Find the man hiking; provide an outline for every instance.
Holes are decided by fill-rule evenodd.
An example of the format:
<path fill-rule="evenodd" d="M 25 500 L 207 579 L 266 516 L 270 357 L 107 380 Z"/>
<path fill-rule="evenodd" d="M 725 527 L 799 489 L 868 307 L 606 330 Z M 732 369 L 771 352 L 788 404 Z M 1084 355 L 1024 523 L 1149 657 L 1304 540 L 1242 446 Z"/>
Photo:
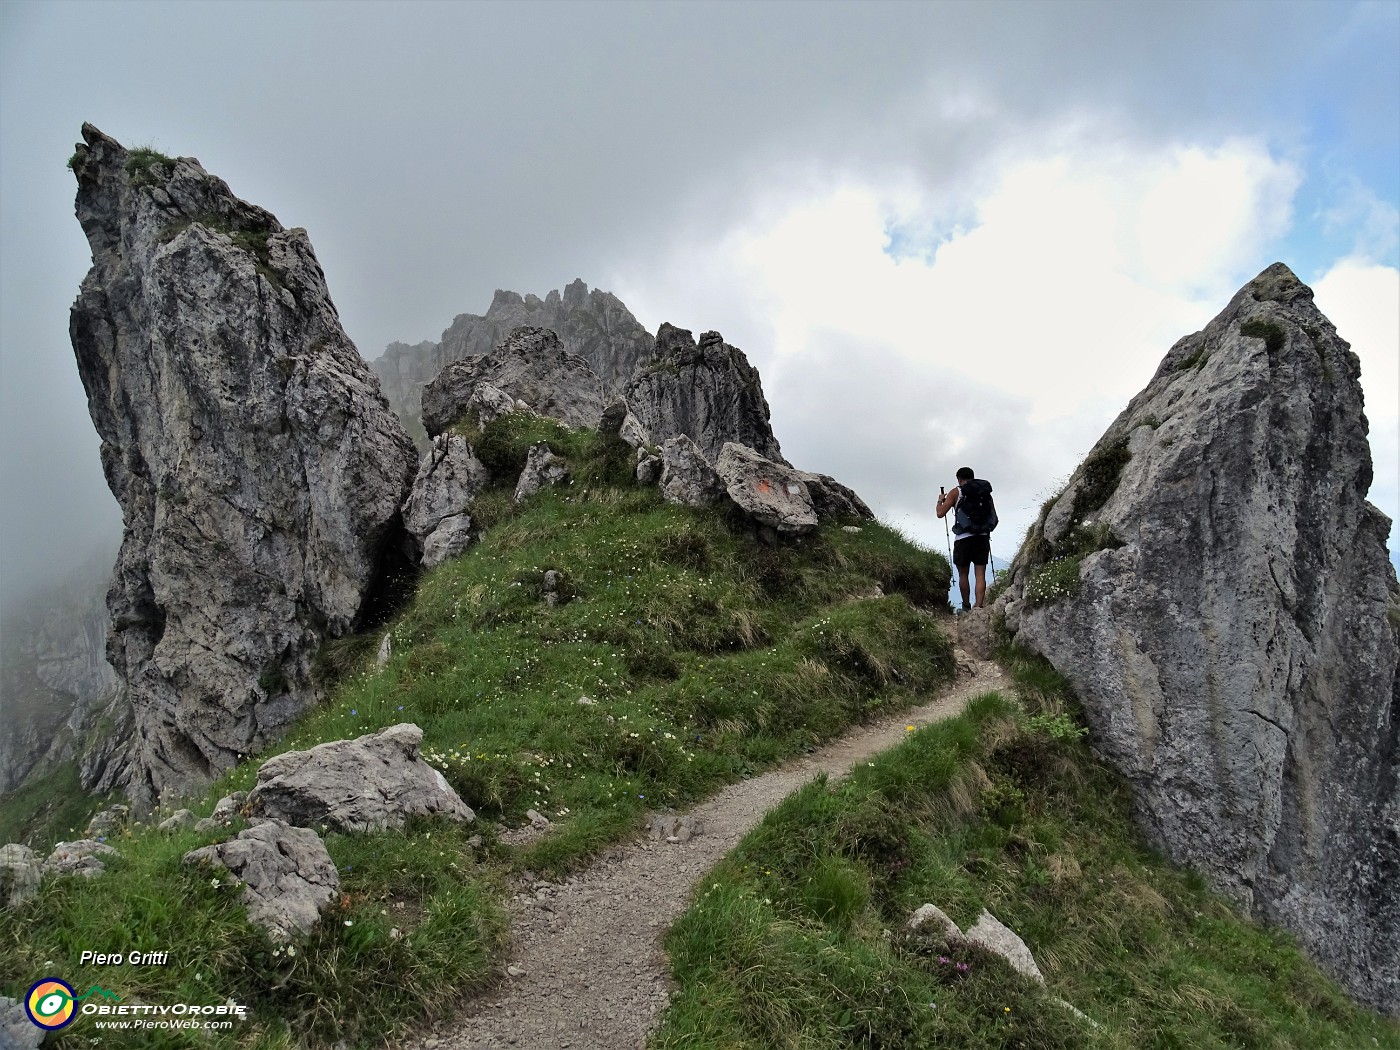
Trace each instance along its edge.
<path fill-rule="evenodd" d="M 936 515 L 943 519 L 955 507 L 953 560 L 958 570 L 960 591 L 963 611 L 971 610 L 968 567 L 974 564 L 976 578 L 975 595 L 977 608 L 985 607 L 985 577 L 990 551 L 990 534 L 998 523 L 992 496 L 992 487 L 988 481 L 977 479 L 972 468 L 962 467 L 956 473 L 957 483 L 951 490 L 941 490 Z"/>

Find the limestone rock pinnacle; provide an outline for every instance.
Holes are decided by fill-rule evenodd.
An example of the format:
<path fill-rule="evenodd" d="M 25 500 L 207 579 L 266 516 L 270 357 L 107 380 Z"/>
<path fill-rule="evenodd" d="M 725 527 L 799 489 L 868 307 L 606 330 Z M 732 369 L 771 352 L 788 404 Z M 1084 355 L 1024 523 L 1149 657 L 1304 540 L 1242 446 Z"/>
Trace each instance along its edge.
<path fill-rule="evenodd" d="M 196 788 L 279 734 L 317 696 L 310 660 L 319 643 L 370 620 L 396 573 L 406 569 L 400 507 L 416 466 L 415 450 L 340 323 L 305 230 L 284 228 L 269 212 L 239 199 L 195 161 L 123 146 L 88 124 L 71 164 L 78 181 L 76 209 L 94 259 L 71 313 L 70 332 L 110 488 L 122 506 L 126 528 L 107 600 L 113 624 L 107 651 L 135 720 L 127 760 L 129 791 L 139 803 Z"/>
<path fill-rule="evenodd" d="M 1397 777 L 1400 694 L 1400 590 L 1385 547 L 1390 521 L 1365 499 L 1373 475 L 1357 358 L 1288 267 L 1276 263 L 1244 287 L 1204 330 L 1179 340 L 1028 534 L 1001 606 L 1018 641 L 1044 654 L 1073 684 L 1084 704 L 1096 748 L 1132 781 L 1139 824 L 1170 857 L 1198 869 L 1256 915 L 1293 931 L 1313 957 L 1363 1001 L 1393 1014 L 1400 1011 L 1400 794 Z"/>

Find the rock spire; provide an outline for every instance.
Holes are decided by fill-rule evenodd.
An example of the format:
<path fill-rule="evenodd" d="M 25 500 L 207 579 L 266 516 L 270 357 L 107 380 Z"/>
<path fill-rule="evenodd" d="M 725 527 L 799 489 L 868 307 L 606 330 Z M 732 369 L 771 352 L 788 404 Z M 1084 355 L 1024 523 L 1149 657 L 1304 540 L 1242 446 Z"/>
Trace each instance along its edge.
<path fill-rule="evenodd" d="M 92 248 L 93 263 L 72 309 L 70 332 L 110 488 L 124 510 L 125 532 L 107 600 L 113 624 L 107 654 L 124 688 L 135 727 L 127 755 L 129 790 L 139 803 L 197 787 L 279 734 L 317 695 L 310 660 L 319 643 L 372 619 L 397 573 L 408 569 L 400 509 L 416 466 L 415 450 L 340 323 L 305 230 L 284 228 L 269 212 L 240 200 L 195 161 L 122 146 L 89 124 L 70 164 L 78 180 L 76 213 Z"/>
<path fill-rule="evenodd" d="M 1140 825 L 1170 856 L 1197 869 L 1259 917 L 1294 931 L 1308 951 L 1360 999 L 1394 1015 L 1400 1008 L 1400 794 L 1396 793 L 1400 715 L 1400 589 L 1386 551 L 1389 520 L 1365 499 L 1373 475 L 1357 358 L 1313 303 L 1313 293 L 1282 264 L 1273 265 L 1244 287 L 1204 330 L 1179 341 L 1043 514 L 1017 557 L 1002 608 L 1017 640 L 1047 656 L 1083 699 L 1096 748 L 1132 781 Z"/>

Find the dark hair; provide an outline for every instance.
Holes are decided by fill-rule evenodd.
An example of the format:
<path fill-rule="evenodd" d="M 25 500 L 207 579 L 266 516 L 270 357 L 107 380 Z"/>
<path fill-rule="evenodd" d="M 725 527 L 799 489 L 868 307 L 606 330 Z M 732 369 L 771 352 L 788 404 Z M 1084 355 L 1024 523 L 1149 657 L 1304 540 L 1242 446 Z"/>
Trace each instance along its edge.
<path fill-rule="evenodd" d="M 961 467 L 956 471 L 956 476 L 959 481 L 965 481 L 975 479 L 975 474 L 971 467 Z"/>

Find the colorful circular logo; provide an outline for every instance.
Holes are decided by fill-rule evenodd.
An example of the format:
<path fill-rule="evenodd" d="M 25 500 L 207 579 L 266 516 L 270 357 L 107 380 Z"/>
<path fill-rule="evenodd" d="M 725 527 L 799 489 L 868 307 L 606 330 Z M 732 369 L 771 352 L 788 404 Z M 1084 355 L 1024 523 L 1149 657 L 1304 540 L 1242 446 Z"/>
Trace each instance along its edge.
<path fill-rule="evenodd" d="M 29 1018 L 35 1025 L 48 1030 L 57 1030 L 65 1027 L 76 1018 L 75 994 L 73 988 L 65 982 L 56 978 L 47 978 L 34 984 L 26 997 L 25 1006 Z"/>

